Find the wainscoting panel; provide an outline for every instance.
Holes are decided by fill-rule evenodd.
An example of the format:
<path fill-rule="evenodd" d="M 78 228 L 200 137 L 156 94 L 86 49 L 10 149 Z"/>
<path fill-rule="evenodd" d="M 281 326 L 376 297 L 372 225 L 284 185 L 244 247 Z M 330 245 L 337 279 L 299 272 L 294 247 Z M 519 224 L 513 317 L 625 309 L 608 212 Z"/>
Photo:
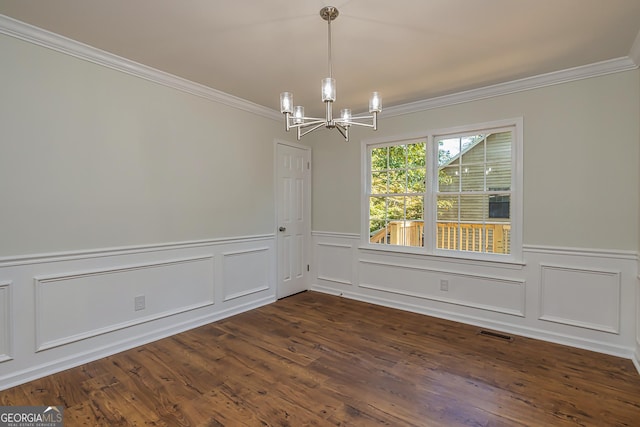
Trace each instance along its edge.
<path fill-rule="evenodd" d="M 532 246 L 523 247 L 523 263 L 501 263 L 406 253 L 396 250 L 383 251 L 360 247 L 359 235 L 327 232 L 313 232 L 314 273 L 311 289 L 386 306 L 462 322 L 486 328 L 629 358 L 640 357 L 640 323 L 635 313 L 640 311 L 640 290 L 637 253 L 628 251 Z M 349 265 L 358 266 L 351 274 Z"/>
<path fill-rule="evenodd" d="M 11 311 L 11 282 L 0 282 L 0 363 L 11 359 L 12 316 Z"/>
<path fill-rule="evenodd" d="M 317 269 L 317 278 L 322 281 L 326 281 L 344 285 L 353 285 L 353 266 L 352 245 L 348 244 L 325 242 L 317 242 L 316 248 L 316 260 L 315 264 Z"/>
<path fill-rule="evenodd" d="M 269 247 L 263 247 L 245 251 L 228 252 L 223 254 L 223 280 L 225 292 L 224 301 L 228 301 L 264 291 L 268 290 L 270 285 L 269 281 L 271 269 Z M 233 284 L 233 286 L 226 286 L 226 284 Z"/>
<path fill-rule="evenodd" d="M 423 267 L 382 262 L 360 259 L 360 287 L 374 290 L 423 299 L 437 301 L 518 316 L 524 316 L 525 304 L 525 285 L 524 280 L 512 279 L 453 272 Z"/>
<path fill-rule="evenodd" d="M 548 321 L 613 333 L 619 333 L 620 327 L 620 310 L 621 278 L 620 272 L 573 268 L 541 264 L 540 305 L 540 319 Z M 590 298 L 583 298 L 586 294 Z"/>
<path fill-rule="evenodd" d="M 132 247 L 25 256 L 0 259 L 0 390 L 187 330 L 276 301 L 276 264 L 275 235 L 266 235 Z"/>
<path fill-rule="evenodd" d="M 35 278 L 36 330 L 36 351 L 40 351 L 178 313 L 214 304 L 214 286 L 213 255 L 191 259 L 169 260 L 157 263 L 115 267 L 110 269 L 60 274 Z M 136 311 L 135 298 L 144 298 L 144 307 Z"/>

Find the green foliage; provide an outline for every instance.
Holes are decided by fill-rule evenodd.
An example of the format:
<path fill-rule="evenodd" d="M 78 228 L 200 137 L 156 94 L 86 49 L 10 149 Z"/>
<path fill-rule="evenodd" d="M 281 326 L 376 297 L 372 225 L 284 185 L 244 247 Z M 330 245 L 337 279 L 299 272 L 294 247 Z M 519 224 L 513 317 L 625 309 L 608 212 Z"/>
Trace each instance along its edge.
<path fill-rule="evenodd" d="M 370 232 L 384 228 L 388 221 L 399 220 L 423 220 L 424 198 L 426 173 L 425 169 L 426 161 L 426 146 L 424 142 L 416 143 L 376 148 L 371 151 L 371 192 L 374 196 L 369 199 L 370 213 Z"/>

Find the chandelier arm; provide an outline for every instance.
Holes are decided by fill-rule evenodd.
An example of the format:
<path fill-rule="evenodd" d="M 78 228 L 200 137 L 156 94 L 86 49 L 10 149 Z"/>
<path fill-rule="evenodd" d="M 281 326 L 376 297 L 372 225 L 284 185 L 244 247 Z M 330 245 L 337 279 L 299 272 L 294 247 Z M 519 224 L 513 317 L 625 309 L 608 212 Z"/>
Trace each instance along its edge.
<path fill-rule="evenodd" d="M 347 143 L 349 140 L 349 128 L 340 124 L 338 124 L 337 122 L 335 126 L 345 139 Z"/>
<path fill-rule="evenodd" d="M 299 135 L 301 137 L 306 135 L 316 130 L 325 125 L 325 123 L 323 120 L 322 122 L 311 128 L 303 132 Z M 299 129 L 301 129 L 300 127 Z"/>
<path fill-rule="evenodd" d="M 303 119 L 309 120 L 313 120 L 311 121 L 302 123 L 294 124 L 290 124 L 289 128 L 305 128 L 319 124 L 325 125 L 324 124 L 326 123 L 325 119 L 315 118 L 310 118 L 306 117 Z"/>
<path fill-rule="evenodd" d="M 336 124 L 340 124 L 342 126 L 348 125 L 351 126 L 351 125 L 365 127 L 369 128 L 373 128 L 374 126 L 373 124 L 363 123 L 352 121 L 340 121 L 336 120 Z"/>
<path fill-rule="evenodd" d="M 293 123 L 294 118 L 290 117 L 289 125 L 289 129 L 302 128 L 306 128 L 306 127 L 315 125 L 319 123 L 325 123 L 325 120 L 318 117 L 304 117 L 301 119 L 306 120 L 311 120 L 310 122 L 298 123 Z"/>

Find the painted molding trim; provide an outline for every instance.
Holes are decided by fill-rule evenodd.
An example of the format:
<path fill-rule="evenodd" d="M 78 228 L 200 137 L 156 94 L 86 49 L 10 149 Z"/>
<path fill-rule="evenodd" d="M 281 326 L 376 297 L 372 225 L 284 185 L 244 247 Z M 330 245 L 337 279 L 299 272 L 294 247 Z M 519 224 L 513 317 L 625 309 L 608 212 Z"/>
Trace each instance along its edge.
<path fill-rule="evenodd" d="M 430 273 L 443 274 L 448 276 L 459 277 L 478 280 L 489 280 L 506 284 L 518 286 L 521 292 L 520 310 L 511 309 L 495 306 L 470 302 L 452 298 L 443 297 L 388 287 L 382 287 L 365 283 L 359 283 L 358 287 L 382 292 L 447 303 L 490 311 L 521 317 L 525 317 L 524 310 L 526 306 L 525 280 L 500 277 L 491 275 L 485 275 L 464 273 L 453 271 L 392 263 L 367 260 L 360 259 L 358 263 L 376 265 L 380 265 L 388 267 L 417 270 Z"/>
<path fill-rule="evenodd" d="M 274 109 L 265 107 L 223 92 L 147 66 L 48 31 L 0 14 L 0 33 L 65 54 L 168 87 L 218 103 L 274 120 L 280 121 L 282 115 Z"/>
<path fill-rule="evenodd" d="M 107 257 L 145 253 L 219 245 L 238 243 L 253 242 L 270 240 L 274 238 L 273 234 L 223 238 L 203 240 L 164 243 L 107 248 L 39 254 L 5 257 L 0 257 L 0 268 L 42 263 L 66 261 L 73 261 L 92 258 Z"/>
<path fill-rule="evenodd" d="M 545 321 L 610 333 L 616 334 L 620 334 L 620 321 L 622 284 L 620 271 L 601 270 L 582 268 L 578 268 L 548 264 L 540 264 L 540 295 L 539 299 L 540 307 L 539 311 L 540 313 L 539 319 Z M 578 320 L 551 314 L 547 314 L 545 307 L 545 295 L 548 285 L 546 278 L 548 273 L 552 271 L 561 272 L 581 273 L 590 275 L 605 276 L 609 277 L 616 285 L 608 292 L 614 292 L 616 321 L 610 325 Z"/>
<path fill-rule="evenodd" d="M 596 249 L 565 247 L 552 247 L 536 245 L 523 245 L 523 252 L 538 253 L 542 253 L 556 255 L 605 258 L 638 261 L 639 259 L 639 253 L 632 251 L 614 250 Z"/>
<path fill-rule="evenodd" d="M 144 334 L 132 337 L 84 352 L 78 353 L 50 363 L 35 366 L 0 377 L 0 391 L 33 380 L 105 357 L 168 337 L 202 326 L 275 302 L 275 296 L 269 296 L 260 299 L 192 319 Z"/>
<path fill-rule="evenodd" d="M 129 272 L 133 271 L 195 262 L 206 261 L 213 263 L 213 255 L 195 257 L 115 267 L 45 276 L 34 277 L 35 295 L 36 352 L 42 351 L 79 341 L 129 327 L 204 307 L 214 305 L 214 299 L 208 300 L 193 304 L 142 317 L 96 329 L 50 341 L 43 341 L 41 336 L 42 322 L 40 306 L 44 303 L 41 297 L 42 287 L 50 283 L 61 281 L 109 274 Z M 214 283 L 211 283 L 212 296 Z"/>
<path fill-rule="evenodd" d="M 317 279 L 319 280 L 331 282 L 343 285 L 353 286 L 353 281 L 346 279 L 341 279 L 333 277 L 325 276 L 318 272 Z M 318 242 L 315 244 L 319 247 L 323 247 L 336 248 L 341 250 L 345 250 L 345 249 L 349 251 L 353 250 L 353 245 L 348 244 L 325 242 Z M 319 265 L 317 268 L 320 269 Z"/>
<path fill-rule="evenodd" d="M 426 294 L 413 292 L 389 287 L 381 287 L 373 285 L 361 283 L 359 287 L 386 293 L 390 293 L 400 295 L 416 298 L 440 302 L 473 308 L 521 317 L 525 316 L 523 310 L 509 310 L 501 307 L 478 304 L 456 299 L 439 297 Z M 522 306 L 524 307 L 524 301 Z"/>
<path fill-rule="evenodd" d="M 257 287 L 244 291 L 229 295 L 226 295 L 223 300 L 225 302 L 229 301 L 243 297 L 253 294 L 269 290 L 269 286 L 267 285 L 262 285 L 264 286 Z"/>
<path fill-rule="evenodd" d="M 12 281 L 2 281 L 0 284 L 0 303 L 4 302 L 3 306 L 0 306 L 0 363 L 11 360 L 13 359 L 12 354 L 13 325 L 12 302 L 11 303 L 12 295 Z"/>
<path fill-rule="evenodd" d="M 269 290 L 269 284 L 268 279 L 266 283 L 256 287 L 228 295 L 225 294 L 223 300 L 225 302 L 253 294 Z M 222 255 L 223 263 L 224 267 L 224 260 L 229 257 L 232 257 L 246 255 L 260 253 L 269 253 L 269 247 L 261 247 L 245 250 L 224 252 Z M 262 273 L 266 277 L 268 277 L 268 270 Z M 224 276 L 224 270 L 223 273 Z"/>
<path fill-rule="evenodd" d="M 222 104 L 280 122 L 282 116 L 277 110 L 259 105 L 246 100 L 118 56 L 0 14 L 0 33 L 81 59 L 119 71 Z M 470 90 L 386 108 L 381 117 L 393 117 L 478 100 L 510 94 L 577 80 L 636 69 L 640 66 L 640 33 L 634 43 L 628 56 L 596 63 Z"/>
<path fill-rule="evenodd" d="M 360 234 L 354 233 L 327 232 L 323 231 L 312 231 L 312 236 L 317 237 L 337 238 L 350 239 L 360 240 Z"/>
<path fill-rule="evenodd" d="M 378 305 L 463 323 L 482 328 L 486 328 L 531 338 L 598 352 L 628 359 L 633 358 L 634 348 L 613 344 L 605 343 L 585 338 L 581 338 L 541 329 L 477 317 L 445 310 L 441 310 L 401 301 L 375 297 L 356 292 L 342 291 L 316 284 L 312 286 L 311 290 Z"/>
<path fill-rule="evenodd" d="M 447 95 L 386 108 L 382 113 L 381 118 L 393 117 L 443 107 L 505 95 L 593 77 L 637 69 L 639 65 L 630 56 L 614 59 L 530 77 Z"/>
<path fill-rule="evenodd" d="M 432 268 L 406 264 L 386 262 L 363 259 L 359 259 L 358 263 L 368 264 L 407 269 L 416 270 L 432 273 L 474 279 L 487 280 L 510 283 L 524 284 L 525 280 L 516 278 L 502 277 L 494 275 L 489 275 L 465 273 L 459 271 L 436 268 Z"/>

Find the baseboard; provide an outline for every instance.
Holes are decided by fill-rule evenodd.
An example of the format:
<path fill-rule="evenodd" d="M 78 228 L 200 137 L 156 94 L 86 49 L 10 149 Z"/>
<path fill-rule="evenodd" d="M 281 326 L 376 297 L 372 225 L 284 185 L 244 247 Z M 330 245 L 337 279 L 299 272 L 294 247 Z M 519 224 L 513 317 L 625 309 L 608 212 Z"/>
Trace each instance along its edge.
<path fill-rule="evenodd" d="M 471 316 L 451 311 L 434 309 L 421 305 L 408 303 L 388 298 L 379 298 L 361 293 L 349 291 L 339 291 L 335 289 L 315 284 L 311 286 L 311 290 L 377 305 L 449 320 L 475 326 L 504 332 L 529 338 L 537 339 L 568 346 L 634 360 L 635 366 L 640 366 L 632 348 L 600 342 L 578 337 L 554 333 L 546 330 L 520 326 L 504 322 L 493 321 L 489 319 Z"/>
<path fill-rule="evenodd" d="M 631 359 L 638 373 L 640 374 L 640 359 L 638 350 L 636 350 L 633 354 Z"/>
<path fill-rule="evenodd" d="M 183 332 L 202 326 L 272 303 L 277 300 L 274 296 L 263 298 L 218 312 L 196 318 L 147 333 L 118 341 L 106 346 L 40 365 L 9 374 L 0 378 L 0 391 L 49 375 L 106 357 Z"/>

